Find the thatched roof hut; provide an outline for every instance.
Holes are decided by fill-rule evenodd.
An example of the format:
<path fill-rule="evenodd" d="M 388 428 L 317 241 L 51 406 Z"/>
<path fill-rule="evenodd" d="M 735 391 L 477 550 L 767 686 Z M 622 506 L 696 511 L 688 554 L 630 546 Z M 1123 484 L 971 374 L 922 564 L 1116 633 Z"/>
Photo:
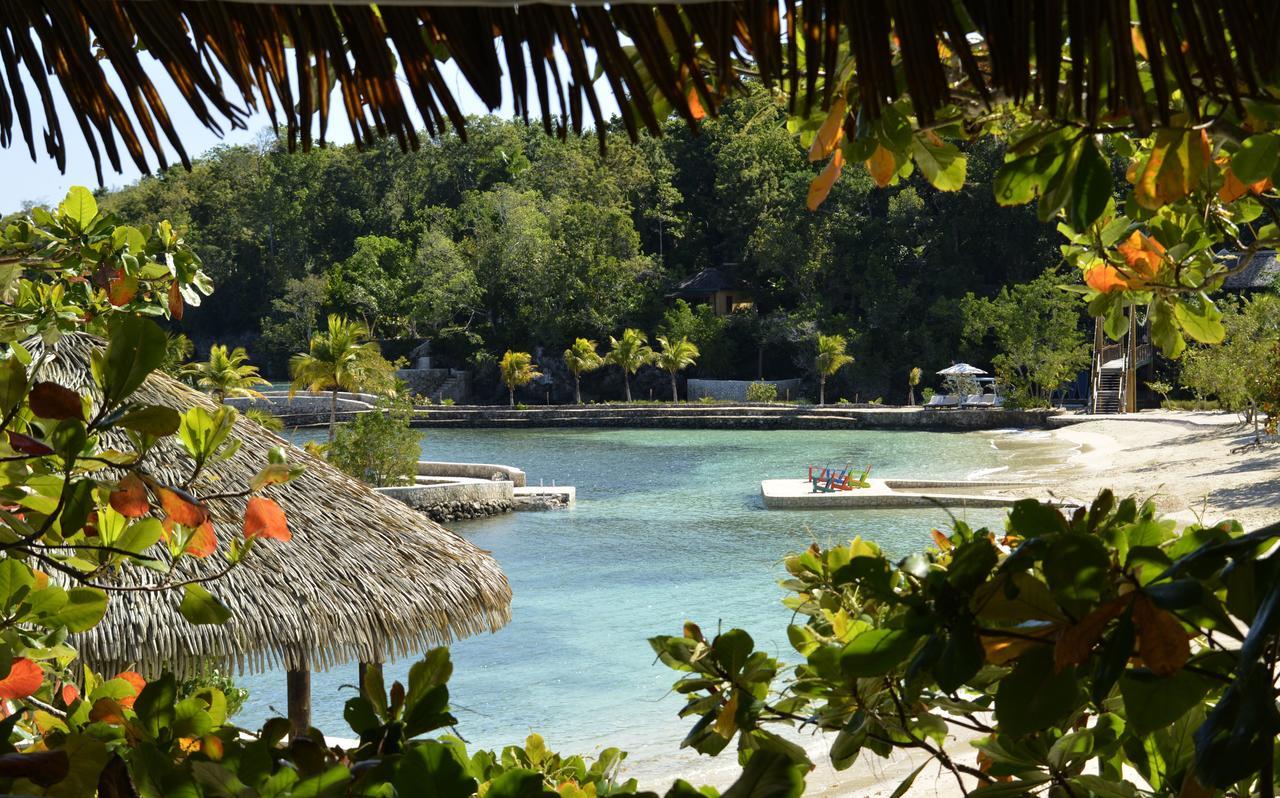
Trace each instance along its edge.
<path fill-rule="evenodd" d="M 272 447 L 285 446 L 290 460 L 306 467 L 306 472 L 290 482 L 266 489 L 286 512 L 292 541 L 259 540 L 244 562 L 209 587 L 234 613 L 224 625 L 191 625 L 178 613 L 181 591 L 113 593 L 103 622 L 73 641 L 87 663 L 108 672 L 129 667 L 150 676 L 163 668 L 183 674 L 210 663 L 252 672 L 280 666 L 299 674 L 349 661 L 380 663 L 484 631 L 496 631 L 509 620 L 510 586 L 491 555 L 397 501 L 384 496 L 243 417 L 233 431 L 243 445 L 230 459 L 208 465 L 200 482 L 226 492 L 247 486 Z M 88 334 L 69 335 L 48 350 L 36 341 L 29 345 L 35 355 L 50 354 L 38 377 L 99 397 L 89 368 L 91 352 L 102 343 Z M 183 558 L 181 572 L 190 576 L 213 574 L 224 568 L 227 539 L 241 534 L 246 498 L 210 501 L 210 511 L 220 544 L 218 552 L 204 559 Z M 184 411 L 196 405 L 217 408 L 212 399 L 158 372 L 147 379 L 132 399 Z M 146 466 L 158 478 L 176 484 L 190 474 L 192 462 L 175 439 L 164 440 Z M 127 566 L 115 580 L 126 585 L 154 584 L 160 575 L 143 567 Z M 127 448 L 123 434 L 111 432 L 104 445 Z M 158 544 L 157 556 L 168 556 Z"/>
<path fill-rule="evenodd" d="M 162 135 L 188 165 L 179 133 L 143 65 L 143 52 L 159 60 L 198 119 L 213 131 L 244 126 L 247 108 L 262 107 L 286 129 L 290 147 L 324 141 L 334 82 L 358 144 L 389 134 L 411 149 L 420 143 L 410 105 L 415 103 L 430 135 L 466 122 L 439 64 L 445 52 L 489 109 L 499 108 L 506 91 L 518 115 L 540 114 L 546 131 L 580 130 L 588 113 L 602 137 L 606 128 L 595 80 L 616 98 L 627 131 L 660 130 L 664 103 L 692 125 L 740 83 L 740 69 L 787 89 L 793 100 L 828 107 L 835 87 L 819 83 L 852 55 L 858 100 L 845 121 L 850 132 L 858 111 L 876 119 L 887 102 L 907 93 L 926 126 L 948 102 L 980 107 L 1002 98 L 1031 102 L 1055 117 L 1091 125 L 1129 118 L 1140 132 L 1170 120 L 1174 94 L 1181 92 L 1193 117 L 1208 105 L 1267 94 L 1280 69 L 1280 4 L 1247 0 L 1067 2 L 891 2 L 887 0 L 712 0 L 688 2 L 502 2 L 498 0 L 423 0 L 263 2 L 252 0 L 24 0 L 0 11 L 0 144 L 11 145 L 16 124 L 34 160 L 39 126 L 32 123 L 33 107 L 50 114 L 44 148 L 62 166 L 67 142 L 57 114 L 54 91 L 59 84 L 100 170 L 103 156 L 119 172 L 122 152 L 146 172 L 149 148 L 163 165 Z M 1150 63 L 1154 100 L 1147 99 L 1141 62 Z M 409 90 L 402 94 L 398 68 Z"/>

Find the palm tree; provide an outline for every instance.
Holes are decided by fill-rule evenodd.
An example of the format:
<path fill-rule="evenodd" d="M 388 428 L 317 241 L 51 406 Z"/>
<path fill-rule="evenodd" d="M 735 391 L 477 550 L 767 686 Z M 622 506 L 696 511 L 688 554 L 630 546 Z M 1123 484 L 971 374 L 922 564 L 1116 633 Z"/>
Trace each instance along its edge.
<path fill-rule="evenodd" d="M 368 329 L 364 324 L 332 313 L 328 317 L 326 330 L 315 333 L 311 338 L 308 352 L 295 354 L 290 360 L 291 386 L 290 397 L 300 388 L 315 391 L 331 391 L 330 415 L 328 439 L 332 443 L 335 428 L 337 395 L 340 390 L 354 391 L 360 389 L 369 381 L 384 375 L 373 373 L 379 370 L 380 352 L 376 343 L 368 341 Z"/>
<path fill-rule="evenodd" d="M 825 383 L 828 377 L 834 375 L 843 367 L 853 362 L 854 358 L 846 353 L 847 345 L 846 339 L 840 335 L 818 335 L 818 353 L 814 363 L 819 374 L 820 394 L 819 405 L 825 404 Z"/>
<path fill-rule="evenodd" d="M 908 393 L 908 404 L 913 407 L 915 403 L 914 389 L 920 384 L 922 377 L 922 369 L 919 367 L 913 367 L 910 371 L 908 377 L 909 392 Z"/>
<path fill-rule="evenodd" d="M 608 363 L 619 366 L 623 371 L 624 377 L 625 399 L 628 402 L 632 401 L 628 377 L 652 360 L 654 353 L 647 343 L 647 336 L 638 329 L 628 328 L 623 331 L 621 339 L 610 337 L 611 349 L 604 359 Z"/>
<path fill-rule="evenodd" d="M 583 404 L 580 389 L 580 375 L 585 372 L 590 372 L 604 365 L 604 359 L 597 351 L 597 346 L 594 341 L 583 338 L 577 338 L 571 347 L 566 349 L 563 356 L 567 367 L 573 375 L 575 380 L 575 400 L 577 404 Z"/>
<path fill-rule="evenodd" d="M 674 342 L 669 342 L 667 338 L 660 336 L 656 339 L 663 349 L 654 356 L 656 364 L 670 373 L 673 401 L 678 403 L 677 380 L 677 373 L 686 368 L 693 365 L 700 354 L 697 346 L 684 337 Z"/>
<path fill-rule="evenodd" d="M 248 365 L 248 355 L 243 347 L 236 347 L 229 351 L 225 345 L 215 344 L 210 348 L 209 358 L 206 362 L 192 363 L 182 367 L 181 375 L 197 387 L 211 394 L 222 404 L 228 397 L 263 397 L 254 387 L 260 385 L 269 385 L 268 381 L 260 377 L 257 366 Z"/>
<path fill-rule="evenodd" d="M 499 367 L 503 381 L 508 388 L 509 392 L 510 405 L 514 407 L 515 403 L 514 394 L 515 389 L 528 383 L 541 376 L 532 362 L 532 357 L 529 353 L 507 350 L 499 363 Z"/>

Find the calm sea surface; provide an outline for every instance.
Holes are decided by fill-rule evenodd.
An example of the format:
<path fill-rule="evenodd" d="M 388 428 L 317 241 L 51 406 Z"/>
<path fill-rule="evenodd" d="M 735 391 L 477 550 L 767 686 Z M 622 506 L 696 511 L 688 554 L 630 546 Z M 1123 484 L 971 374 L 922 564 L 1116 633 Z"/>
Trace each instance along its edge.
<path fill-rule="evenodd" d="M 554 750 L 587 754 L 612 744 L 630 752 L 630 771 L 650 778 L 705 769 L 693 754 L 676 750 L 692 722 L 676 718 L 681 699 L 668 691 L 677 674 L 656 663 L 645 639 L 655 634 L 679 634 L 684 620 L 694 620 L 709 634 L 718 628 L 745 628 L 763 649 L 794 661 L 785 633 L 791 615 L 781 604 L 782 556 L 814 542 L 837 543 L 861 534 L 899 556 L 928 544 L 929 530 L 949 520 L 941 510 L 849 511 L 768 511 L 759 500 L 760 479 L 803 476 L 806 464 L 872 466 L 875 476 L 978 477 L 1024 468 L 1030 435 L 844 431 L 472 430 L 422 430 L 422 451 L 429 459 L 502 463 L 526 469 L 530 484 L 576 485 L 578 504 L 573 510 L 517 513 L 451 525 L 476 545 L 492 551 L 507 574 L 514 593 L 512 622 L 498 633 L 461 641 L 451 648 L 456 670 L 450 690 L 459 732 L 476 747 L 501 747 L 538 730 Z M 355 664 L 313 676 L 314 723 L 330 737 L 353 737 L 342 718 L 342 703 L 354 693 Z M 240 677 L 252 696 L 236 722 L 250 729 L 285 709 L 283 672 Z M 999 510 L 968 511 L 970 523 L 998 523 Z M 409 661 L 387 665 L 387 681 L 406 678 Z M 322 435 L 303 431 L 297 441 Z"/>

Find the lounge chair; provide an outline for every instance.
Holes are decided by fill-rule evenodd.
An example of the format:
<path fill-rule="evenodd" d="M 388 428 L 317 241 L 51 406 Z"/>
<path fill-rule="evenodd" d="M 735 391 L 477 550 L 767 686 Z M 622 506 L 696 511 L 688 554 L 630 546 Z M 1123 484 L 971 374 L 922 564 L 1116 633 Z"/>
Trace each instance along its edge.
<path fill-rule="evenodd" d="M 969 408 L 992 407 L 996 406 L 996 395 L 991 393 L 978 394 L 967 397 L 962 406 Z"/>
<path fill-rule="evenodd" d="M 923 407 L 936 409 L 948 407 L 957 407 L 959 404 L 959 398 L 953 395 L 939 394 L 934 394 Z"/>

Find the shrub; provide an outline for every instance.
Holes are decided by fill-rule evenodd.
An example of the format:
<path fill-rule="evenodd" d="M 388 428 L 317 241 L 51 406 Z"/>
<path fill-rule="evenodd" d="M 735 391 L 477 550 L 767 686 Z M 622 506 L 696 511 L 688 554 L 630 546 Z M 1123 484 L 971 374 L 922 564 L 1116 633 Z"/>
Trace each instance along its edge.
<path fill-rule="evenodd" d="M 440 401 L 441 406 L 454 406 L 456 401 L 452 398 L 445 398 Z"/>
<path fill-rule="evenodd" d="M 700 397 L 698 401 L 702 404 L 710 405 L 715 403 L 716 399 L 709 395 Z"/>
<path fill-rule="evenodd" d="M 756 381 L 747 386 L 746 393 L 746 400 L 750 402 L 774 402 L 777 400 L 778 392 L 776 384 L 760 381 Z"/>
<path fill-rule="evenodd" d="M 352 421 L 340 426 L 327 452 L 329 460 L 349 474 L 377 487 L 411 483 L 416 473 L 416 464 L 420 454 L 419 439 L 410 430 L 411 410 L 406 403 L 386 401 L 380 403 L 378 411 L 361 413 Z"/>
<path fill-rule="evenodd" d="M 922 392 L 923 402 L 928 403 L 936 393 L 934 389 L 930 387 L 926 387 Z"/>
<path fill-rule="evenodd" d="M 179 700 L 196 696 L 202 692 L 211 689 L 220 691 L 226 699 L 226 717 L 231 718 L 240 712 L 249 696 L 248 689 L 237 686 L 232 676 L 223 672 L 216 668 L 206 666 L 198 673 L 181 682 L 178 688 L 178 696 Z"/>

